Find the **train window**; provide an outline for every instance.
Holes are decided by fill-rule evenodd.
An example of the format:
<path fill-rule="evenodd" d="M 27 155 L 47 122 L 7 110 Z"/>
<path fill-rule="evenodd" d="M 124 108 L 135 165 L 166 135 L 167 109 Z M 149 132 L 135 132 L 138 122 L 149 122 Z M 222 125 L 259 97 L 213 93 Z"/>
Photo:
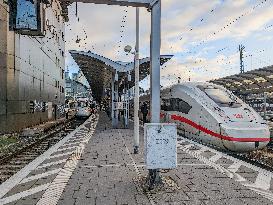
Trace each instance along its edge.
<path fill-rule="evenodd" d="M 161 110 L 168 111 L 172 110 L 171 109 L 170 104 L 170 100 L 168 99 L 162 99 L 161 108 Z"/>
<path fill-rule="evenodd" d="M 171 106 L 170 110 L 173 111 L 179 111 L 179 104 L 178 100 L 180 99 L 175 98 L 171 98 L 170 101 L 170 108 Z"/>
<path fill-rule="evenodd" d="M 215 102 L 220 105 L 224 107 L 236 107 L 241 106 L 241 104 L 237 102 L 236 98 L 229 93 L 224 90 L 217 88 L 213 88 L 214 87 L 210 88 L 204 88 L 204 90 L 203 91 Z"/>
<path fill-rule="evenodd" d="M 181 112 L 187 114 L 188 114 L 192 107 L 188 103 L 181 99 L 177 98 L 172 98 L 169 100 L 163 100 L 163 103 L 162 110 L 169 111 L 174 111 Z"/>
<path fill-rule="evenodd" d="M 76 104 L 79 104 L 77 106 L 82 108 L 87 107 L 88 107 L 88 103 L 86 102 L 80 101 Z"/>
<path fill-rule="evenodd" d="M 179 112 L 181 112 L 187 114 L 188 114 L 192 107 L 193 106 L 191 106 L 186 102 L 180 99 L 179 100 Z"/>

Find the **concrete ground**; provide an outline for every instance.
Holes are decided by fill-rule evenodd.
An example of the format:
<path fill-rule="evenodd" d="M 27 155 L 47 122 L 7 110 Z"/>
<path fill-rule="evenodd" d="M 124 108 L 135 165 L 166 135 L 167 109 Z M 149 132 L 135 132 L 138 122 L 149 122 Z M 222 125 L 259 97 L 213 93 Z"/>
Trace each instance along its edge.
<path fill-rule="evenodd" d="M 34 163 L 5 184 L 0 185 L 0 204 L 14 204 L 18 205 L 35 204 L 42 204 L 105 205 L 118 204 L 122 205 L 147 204 L 238 204 L 273 204 L 272 184 L 271 175 L 267 174 L 263 179 L 261 173 L 265 175 L 263 170 L 249 169 L 248 165 L 240 164 L 234 173 L 230 169 L 239 163 L 203 147 L 199 147 L 182 138 L 178 142 L 178 167 L 173 170 L 163 170 L 161 174 L 170 183 L 164 189 L 157 191 L 144 191 L 139 183 L 147 174 L 145 167 L 143 148 L 138 156 L 133 154 L 133 129 L 111 129 L 111 122 L 105 113 L 100 113 L 98 123 L 96 118 L 90 119 L 81 127 L 70 135 L 66 141 L 53 149 L 41 159 Z M 143 146 L 143 132 L 141 128 L 141 149 Z M 267 178 L 268 183 L 257 183 Z M 260 184 L 267 186 L 269 182 L 269 187 L 259 187 Z"/>

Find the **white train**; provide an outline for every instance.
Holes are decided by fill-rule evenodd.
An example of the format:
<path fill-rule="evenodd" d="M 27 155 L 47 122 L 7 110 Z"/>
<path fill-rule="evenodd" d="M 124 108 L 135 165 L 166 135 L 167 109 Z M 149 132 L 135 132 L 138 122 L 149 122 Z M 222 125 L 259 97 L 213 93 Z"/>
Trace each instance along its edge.
<path fill-rule="evenodd" d="M 180 84 L 174 85 L 161 91 L 161 118 L 162 122 L 171 122 L 177 124 L 178 132 L 189 138 L 192 138 L 228 151 L 239 152 L 247 152 L 263 148 L 270 142 L 270 135 L 269 128 L 264 120 L 249 106 L 229 91 L 222 87 L 211 83 L 199 83 L 189 82 Z M 149 94 L 140 98 L 140 103 L 149 102 Z M 148 113 L 148 120 L 150 115 Z"/>
<path fill-rule="evenodd" d="M 88 98 L 78 98 L 76 102 L 76 117 L 79 118 L 88 118 L 92 113 L 92 109 L 90 107 L 90 103 Z"/>

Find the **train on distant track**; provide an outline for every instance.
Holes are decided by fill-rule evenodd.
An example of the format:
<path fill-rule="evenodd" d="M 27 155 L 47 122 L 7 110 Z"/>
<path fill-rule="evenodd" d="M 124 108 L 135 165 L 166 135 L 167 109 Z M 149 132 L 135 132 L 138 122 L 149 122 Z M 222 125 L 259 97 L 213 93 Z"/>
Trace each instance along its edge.
<path fill-rule="evenodd" d="M 266 123 L 256 111 L 237 97 L 234 94 L 223 87 L 215 84 L 204 82 L 200 83 L 194 82 L 188 82 L 174 85 L 161 91 L 161 112 L 160 114 L 161 122 L 176 123 L 177 125 L 178 132 L 186 137 L 217 147 L 223 150 L 235 152 L 247 152 L 264 148 L 270 142 L 270 134 L 268 125 Z M 140 96 L 140 104 L 146 102 L 149 106 L 150 95 Z M 149 121 L 150 115 L 149 113 L 147 118 Z"/>
<path fill-rule="evenodd" d="M 93 112 L 94 114 L 94 110 L 92 109 L 96 109 L 91 106 L 91 102 L 89 98 L 78 98 L 76 101 L 76 117 L 79 118 L 88 118 Z"/>

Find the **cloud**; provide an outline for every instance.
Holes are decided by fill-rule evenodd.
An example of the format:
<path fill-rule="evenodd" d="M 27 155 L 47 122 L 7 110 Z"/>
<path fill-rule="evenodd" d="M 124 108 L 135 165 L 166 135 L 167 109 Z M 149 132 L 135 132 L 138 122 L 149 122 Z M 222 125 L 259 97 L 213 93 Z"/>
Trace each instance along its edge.
<path fill-rule="evenodd" d="M 176 82 L 177 76 L 181 76 L 183 80 L 187 81 L 189 77 L 193 80 L 199 81 L 203 81 L 232 74 L 238 73 L 239 69 L 239 58 L 238 53 L 230 50 L 231 42 L 237 50 L 239 43 L 244 42 L 247 47 L 255 51 L 255 47 L 260 46 L 256 41 L 260 41 L 266 44 L 272 44 L 272 38 L 270 34 L 273 28 L 263 29 L 267 26 L 272 24 L 273 18 L 273 4 L 268 1 L 253 9 L 255 5 L 264 1 L 232 0 L 227 0 L 223 1 L 215 0 L 194 0 L 189 1 L 173 0 L 162 0 L 162 31 L 161 54 L 176 54 L 175 58 L 168 63 L 166 68 L 162 70 L 162 83 Z M 69 9 L 70 15 L 70 21 L 66 28 L 66 49 L 89 50 L 115 60 L 130 61 L 134 58 L 132 55 L 126 55 L 123 51 L 123 47 L 128 44 L 134 47 L 135 41 L 135 9 L 131 7 L 125 7 L 89 4 L 79 4 L 78 12 L 79 22 L 75 14 L 75 4 L 72 4 Z M 145 9 L 141 9 L 140 15 L 141 21 L 140 29 L 141 33 L 140 46 L 141 44 L 141 57 L 145 57 L 149 55 L 150 41 L 150 13 Z M 67 65 L 76 68 L 75 64 L 71 58 L 67 53 Z M 225 47 L 230 47 L 220 52 L 216 52 Z M 79 43 L 76 43 L 77 36 L 81 39 Z M 269 51 L 267 55 L 271 55 Z"/>

